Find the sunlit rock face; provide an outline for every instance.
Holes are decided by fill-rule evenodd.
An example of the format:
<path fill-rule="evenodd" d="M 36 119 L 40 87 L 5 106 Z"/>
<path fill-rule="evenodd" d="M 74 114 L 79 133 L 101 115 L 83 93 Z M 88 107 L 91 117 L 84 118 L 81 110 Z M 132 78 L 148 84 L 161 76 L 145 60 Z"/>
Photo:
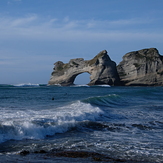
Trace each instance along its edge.
<path fill-rule="evenodd" d="M 71 59 L 68 63 L 64 63 L 60 61 L 56 62 L 51 77 L 48 84 L 51 85 L 55 85 L 60 84 L 58 85 L 66 86 L 73 85 L 76 77 L 80 74 L 86 72 L 90 74 L 90 81 L 87 85 L 100 85 L 107 84 L 113 86 L 119 85 L 132 86 L 163 86 L 163 56 L 161 56 L 156 48 L 150 48 L 148 49 L 144 49 L 137 51 L 130 52 L 124 55 L 122 61 L 117 67 L 115 62 L 111 60 L 108 55 L 106 50 L 103 50 L 92 59 L 90 60 L 85 60 L 82 58 Z"/>
<path fill-rule="evenodd" d="M 103 50 L 92 59 L 90 60 L 85 60 L 82 58 L 71 59 L 69 62 L 70 63 L 64 63 L 60 61 L 56 62 L 55 64 L 54 71 L 52 72 L 50 81 L 47 83 L 50 85 L 55 85 L 60 84 L 58 85 L 66 86 L 73 85 L 75 80 L 76 76 L 82 73 L 86 72 L 90 74 L 90 83 L 89 81 L 88 85 L 101 85 L 105 84 L 112 85 L 121 85 L 119 76 L 117 72 L 116 63 L 110 59 L 110 58 L 108 55 L 106 50 Z"/>
<path fill-rule="evenodd" d="M 150 48 L 148 49 L 144 49 L 137 51 L 130 52 L 124 55 L 123 57 L 123 61 L 117 66 L 117 70 L 119 74 L 120 78 L 124 85 L 128 85 L 145 86 L 152 86 L 163 85 L 163 56 L 161 56 L 156 48 Z"/>

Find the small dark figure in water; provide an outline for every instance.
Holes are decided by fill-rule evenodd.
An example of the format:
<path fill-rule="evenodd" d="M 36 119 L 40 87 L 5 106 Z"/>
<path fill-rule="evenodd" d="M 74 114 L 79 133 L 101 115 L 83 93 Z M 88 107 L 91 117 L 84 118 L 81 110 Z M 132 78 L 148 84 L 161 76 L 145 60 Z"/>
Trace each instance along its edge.
<path fill-rule="evenodd" d="M 54 97 L 51 99 L 54 100 Z"/>

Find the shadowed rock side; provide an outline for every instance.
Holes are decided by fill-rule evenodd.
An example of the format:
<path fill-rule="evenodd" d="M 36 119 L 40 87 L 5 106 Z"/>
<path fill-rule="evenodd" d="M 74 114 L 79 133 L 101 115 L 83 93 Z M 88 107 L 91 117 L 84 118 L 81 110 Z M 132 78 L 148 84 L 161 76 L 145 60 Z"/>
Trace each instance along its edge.
<path fill-rule="evenodd" d="M 128 53 L 123 56 L 123 61 L 117 66 L 117 70 L 119 74 L 120 78 L 124 85 L 146 86 L 159 86 L 163 85 L 163 56 L 161 56 L 156 48 L 151 48 L 149 49 L 143 49 L 141 50 Z"/>
<path fill-rule="evenodd" d="M 55 65 L 54 70 L 51 75 L 51 78 L 48 84 L 50 85 L 54 85 L 58 84 L 64 86 L 74 85 L 73 84 L 76 77 L 76 76 L 82 73 L 86 72 L 90 74 L 90 83 L 87 84 L 90 85 L 100 85 L 104 84 L 113 85 L 120 85 L 120 80 L 119 76 L 117 72 L 116 63 L 110 59 L 110 58 L 108 55 L 106 50 L 102 51 L 98 54 L 91 60 L 84 60 L 83 58 L 71 59 L 68 64 L 67 62 L 66 64 L 60 61 L 57 62 L 53 65 Z"/>

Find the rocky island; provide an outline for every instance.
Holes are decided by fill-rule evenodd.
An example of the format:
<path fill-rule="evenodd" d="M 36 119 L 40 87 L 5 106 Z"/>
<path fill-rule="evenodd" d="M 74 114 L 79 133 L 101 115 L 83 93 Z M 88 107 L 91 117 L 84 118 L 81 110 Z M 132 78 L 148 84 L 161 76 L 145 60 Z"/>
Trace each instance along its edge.
<path fill-rule="evenodd" d="M 123 56 L 123 61 L 117 66 L 117 70 L 119 74 L 120 78 L 123 83 L 123 85 L 138 86 L 159 86 L 163 85 L 163 56 L 161 56 L 156 48 L 150 48 L 148 49 L 143 49 L 138 51 L 134 51 L 126 54 Z"/>
<path fill-rule="evenodd" d="M 90 60 L 85 60 L 82 58 L 71 59 L 68 64 L 67 62 L 66 64 L 60 61 L 57 62 L 53 65 L 55 65 L 54 70 L 52 73 L 51 79 L 50 80 L 48 84 L 50 85 L 54 85 L 58 84 L 64 86 L 68 86 L 73 84 L 76 77 L 78 75 L 82 73 L 86 72 L 90 74 L 90 83 L 89 81 L 88 85 L 97 85 L 102 84 L 115 85 L 120 85 L 120 79 L 117 71 L 116 64 L 114 61 L 112 61 L 108 55 L 106 50 L 103 50 L 92 59 Z"/>
<path fill-rule="evenodd" d="M 90 74 L 90 81 L 87 85 L 101 85 L 105 84 L 113 86 L 125 85 L 126 86 L 159 86 L 163 85 L 163 56 L 161 56 L 156 48 L 149 48 L 131 52 L 124 55 L 121 63 L 117 66 L 115 62 L 111 60 L 106 50 L 104 50 L 97 54 L 93 59 L 89 60 L 85 60 L 82 58 L 71 59 L 68 64 L 61 61 L 56 62 L 55 64 L 54 70 L 51 75 L 51 78 L 48 83 L 50 85 L 58 85 L 66 86 L 73 85 L 76 77 L 80 74 L 86 72 Z"/>

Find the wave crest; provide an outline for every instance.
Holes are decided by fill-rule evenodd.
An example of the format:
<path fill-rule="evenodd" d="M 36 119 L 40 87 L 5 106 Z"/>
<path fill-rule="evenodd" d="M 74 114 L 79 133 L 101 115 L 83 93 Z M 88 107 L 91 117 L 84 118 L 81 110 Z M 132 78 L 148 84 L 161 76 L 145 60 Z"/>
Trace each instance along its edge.
<path fill-rule="evenodd" d="M 93 105 L 101 106 L 114 107 L 124 104 L 122 105 L 126 105 L 126 101 L 118 95 L 114 94 L 108 94 L 110 95 L 100 96 L 90 97 L 86 99 L 83 100 L 83 102 L 89 103 Z"/>
<path fill-rule="evenodd" d="M 93 107 L 92 105 L 78 101 L 76 102 L 71 104 L 63 107 L 54 108 L 46 110 L 35 111 L 31 110 L 25 111 L 18 111 L 15 113 L 12 112 L 7 114 L 6 116 L 3 116 L 3 121 L 1 121 L 0 126 L 0 143 L 11 139 L 17 140 L 26 139 L 42 139 L 46 137 L 47 136 L 52 136 L 56 134 L 57 133 L 63 133 L 69 130 L 73 127 L 77 126 L 80 122 L 87 121 L 95 121 L 99 118 L 102 113 L 104 112 L 97 107 Z"/>
<path fill-rule="evenodd" d="M 41 85 L 39 84 L 26 83 L 21 83 L 19 84 L 15 84 L 12 86 L 19 87 L 39 87 Z"/>

